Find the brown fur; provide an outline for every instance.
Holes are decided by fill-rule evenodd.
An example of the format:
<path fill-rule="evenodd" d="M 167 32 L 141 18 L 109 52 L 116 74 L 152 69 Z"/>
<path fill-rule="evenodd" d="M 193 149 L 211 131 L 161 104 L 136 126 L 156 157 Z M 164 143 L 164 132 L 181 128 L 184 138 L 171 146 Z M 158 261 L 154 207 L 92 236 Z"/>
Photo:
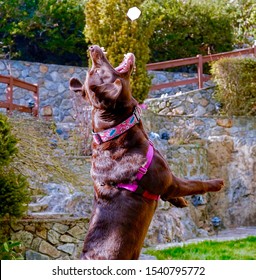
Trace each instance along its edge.
<path fill-rule="evenodd" d="M 149 226 L 158 203 L 126 190 L 116 188 L 116 184 L 132 182 L 136 177 L 139 167 L 145 163 L 148 144 L 148 137 L 141 122 L 118 137 L 102 144 L 92 143 L 92 164 L 91 173 L 94 183 L 95 198 L 92 215 L 82 254 L 82 259 L 138 259 Z M 115 126 L 129 117 L 137 105 L 137 101 L 132 97 L 130 85 L 130 77 L 134 64 L 135 58 L 131 57 L 129 68 L 123 73 L 116 71 L 107 60 L 102 50 L 97 46 L 91 46 L 89 50 L 92 61 L 92 66 L 87 75 L 84 85 L 74 78 L 70 82 L 70 88 L 75 91 L 80 91 L 89 101 L 92 106 L 92 126 L 95 133 Z M 178 207 L 186 207 L 188 202 L 182 197 L 184 196 L 220 191 L 224 182 L 220 179 L 202 181 L 180 179 L 173 175 L 167 163 L 159 151 L 155 148 L 153 159 L 148 171 L 139 182 L 143 189 L 151 193 L 160 195 L 161 199 L 168 201 Z"/>

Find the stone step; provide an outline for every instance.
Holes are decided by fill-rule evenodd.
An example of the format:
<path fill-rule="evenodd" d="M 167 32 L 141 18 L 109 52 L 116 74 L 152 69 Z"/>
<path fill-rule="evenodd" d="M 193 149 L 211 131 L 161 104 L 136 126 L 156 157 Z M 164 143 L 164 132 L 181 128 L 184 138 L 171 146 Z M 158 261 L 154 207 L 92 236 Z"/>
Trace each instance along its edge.
<path fill-rule="evenodd" d="M 27 217 L 29 219 L 33 218 L 32 219 L 44 220 L 44 221 L 48 220 L 52 220 L 69 219 L 77 219 L 77 217 L 73 217 L 73 215 L 68 213 L 56 213 L 48 212 L 44 211 L 46 212 L 30 212 Z"/>
<path fill-rule="evenodd" d="M 40 203 L 35 202 L 34 204 L 33 202 L 28 205 L 28 210 L 31 212 L 40 212 L 46 210 L 48 207 L 48 203 L 42 203 L 38 202 Z"/>

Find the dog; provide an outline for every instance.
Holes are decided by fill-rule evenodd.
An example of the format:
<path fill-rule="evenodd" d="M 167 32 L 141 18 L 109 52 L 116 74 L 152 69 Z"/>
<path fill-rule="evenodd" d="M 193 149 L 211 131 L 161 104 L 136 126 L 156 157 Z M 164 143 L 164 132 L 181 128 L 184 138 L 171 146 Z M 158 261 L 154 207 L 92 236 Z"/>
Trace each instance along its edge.
<path fill-rule="evenodd" d="M 130 81 L 130 77 L 135 65 L 135 56 L 131 53 L 126 54 L 120 65 L 115 68 L 109 63 L 103 50 L 97 45 L 89 46 L 89 50 L 92 66 L 88 71 L 85 82 L 81 83 L 77 78 L 70 78 L 70 89 L 81 94 L 88 100 L 92 107 L 92 127 L 93 131 L 91 176 L 94 184 L 94 200 L 92 213 L 87 234 L 85 238 L 81 259 L 98 260 L 134 260 L 139 258 L 141 249 L 151 221 L 157 206 L 158 198 L 167 201 L 177 207 L 186 207 L 189 203 L 182 197 L 193 195 L 219 191 L 224 185 L 223 180 L 219 179 L 202 181 L 181 179 L 173 175 L 165 159 L 150 141 L 140 118 L 140 111 L 138 102 L 132 97 Z"/>

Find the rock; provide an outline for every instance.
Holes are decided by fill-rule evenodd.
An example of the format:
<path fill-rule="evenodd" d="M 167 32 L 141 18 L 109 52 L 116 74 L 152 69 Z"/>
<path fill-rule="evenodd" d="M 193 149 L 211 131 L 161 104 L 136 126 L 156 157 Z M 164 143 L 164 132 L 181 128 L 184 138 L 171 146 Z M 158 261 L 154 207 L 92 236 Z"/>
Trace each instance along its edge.
<path fill-rule="evenodd" d="M 70 243 L 74 241 L 74 240 L 71 236 L 67 235 L 61 235 L 60 237 L 60 241 L 66 243 Z"/>
<path fill-rule="evenodd" d="M 194 115 L 197 116 L 204 116 L 206 113 L 206 109 L 200 105 L 197 106 L 197 107 Z"/>
<path fill-rule="evenodd" d="M 60 234 L 53 230 L 49 230 L 47 236 L 47 238 L 50 243 L 54 245 L 58 243 L 59 241 Z"/>
<path fill-rule="evenodd" d="M 204 98 L 202 98 L 202 101 L 201 99 L 200 104 L 204 107 L 205 107 L 209 104 L 209 100 L 208 100 Z"/>
<path fill-rule="evenodd" d="M 42 65 L 44 64 L 40 65 L 40 69 L 39 67 L 41 73 L 45 74 L 46 73 L 48 72 L 48 66 L 46 65 Z"/>
<path fill-rule="evenodd" d="M 61 245 L 57 247 L 57 249 L 64 252 L 70 254 L 68 255 L 72 255 L 73 254 L 75 249 L 75 245 L 71 243 L 66 244 L 62 245 Z"/>
<path fill-rule="evenodd" d="M 19 223 L 11 222 L 10 227 L 11 225 L 11 227 L 15 232 L 18 231 L 23 230 L 24 229 L 24 225 L 21 224 L 23 223 Z"/>
<path fill-rule="evenodd" d="M 25 259 L 28 260 L 50 260 L 49 256 L 42 254 L 39 253 L 31 250 L 27 250 L 25 254 Z"/>
<path fill-rule="evenodd" d="M 17 240 L 21 242 L 23 246 L 28 247 L 28 249 L 31 245 L 33 238 L 33 234 L 29 232 L 25 231 L 19 231 L 15 233 L 12 236 L 12 240 Z"/>
<path fill-rule="evenodd" d="M 62 234 L 63 234 L 70 228 L 66 225 L 65 225 L 58 223 L 54 223 L 53 227 L 53 231 L 54 230 Z"/>
<path fill-rule="evenodd" d="M 56 71 L 52 71 L 50 74 L 50 75 L 52 79 L 52 81 L 56 82 L 60 82 L 61 80 L 59 73 Z"/>
<path fill-rule="evenodd" d="M 60 253 L 54 246 L 43 240 L 40 245 L 39 250 L 39 252 L 47 255 L 53 258 L 58 258 L 60 255 Z"/>
<path fill-rule="evenodd" d="M 0 71 L 2 71 L 6 69 L 6 66 L 3 61 L 0 61 Z"/>
<path fill-rule="evenodd" d="M 85 228 L 81 228 L 80 226 L 75 226 L 68 231 L 68 232 L 71 236 L 76 237 L 78 237 L 85 234 Z"/>
<path fill-rule="evenodd" d="M 149 255 L 145 254 L 141 254 L 139 258 L 139 260 L 155 260 L 158 259 L 154 256 Z"/>
<path fill-rule="evenodd" d="M 42 227 L 38 227 L 40 228 L 37 228 L 36 233 L 36 235 L 44 239 L 48 238 L 47 237 L 47 233 L 46 228 Z"/>
<path fill-rule="evenodd" d="M 217 125 L 218 125 L 225 128 L 231 128 L 233 125 L 232 119 L 217 119 L 216 121 Z"/>
<path fill-rule="evenodd" d="M 37 238 L 34 238 L 32 242 L 31 249 L 35 250 L 36 251 L 40 250 L 39 249 L 40 243 L 41 245 L 42 239 L 39 237 L 35 237 Z"/>
<path fill-rule="evenodd" d="M 42 116 L 52 116 L 53 115 L 53 111 L 51 106 L 49 105 L 45 106 L 44 106 L 41 111 Z"/>
<path fill-rule="evenodd" d="M 183 115 L 185 111 L 185 110 L 184 106 L 180 106 L 172 110 L 174 116 L 175 115 Z"/>

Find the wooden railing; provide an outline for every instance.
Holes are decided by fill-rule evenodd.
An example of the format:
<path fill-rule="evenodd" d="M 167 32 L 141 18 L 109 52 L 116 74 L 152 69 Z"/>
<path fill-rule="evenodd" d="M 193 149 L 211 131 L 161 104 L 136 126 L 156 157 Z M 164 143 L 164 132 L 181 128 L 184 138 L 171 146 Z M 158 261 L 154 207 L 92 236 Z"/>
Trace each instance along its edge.
<path fill-rule="evenodd" d="M 12 76 L 8 76 L 0 75 L 0 83 L 8 84 L 7 85 L 7 89 L 5 90 L 6 96 L 6 101 L 0 101 L 0 108 L 6 108 L 9 115 L 13 112 L 11 111 L 17 110 L 19 111 L 33 114 L 36 118 L 38 116 L 39 102 L 39 90 L 38 85 L 31 84 L 13 77 Z M 15 104 L 13 102 L 13 92 L 14 94 L 13 87 L 17 87 L 33 92 L 33 99 L 27 106 Z"/>
<path fill-rule="evenodd" d="M 188 84 L 197 83 L 199 89 L 203 88 L 203 82 L 207 81 L 212 78 L 208 75 L 204 77 L 203 70 L 203 64 L 209 62 L 218 60 L 224 57 L 233 57 L 252 54 L 256 55 L 256 46 L 252 47 L 253 48 L 242 49 L 234 51 L 215 54 L 203 56 L 202 55 L 198 55 L 195 57 L 166 61 L 162 62 L 154 63 L 147 64 L 147 70 L 160 70 L 194 64 L 198 65 L 197 66 L 197 77 L 190 79 L 159 84 L 152 85 L 151 90 L 157 90 L 170 87 L 174 87 Z"/>

